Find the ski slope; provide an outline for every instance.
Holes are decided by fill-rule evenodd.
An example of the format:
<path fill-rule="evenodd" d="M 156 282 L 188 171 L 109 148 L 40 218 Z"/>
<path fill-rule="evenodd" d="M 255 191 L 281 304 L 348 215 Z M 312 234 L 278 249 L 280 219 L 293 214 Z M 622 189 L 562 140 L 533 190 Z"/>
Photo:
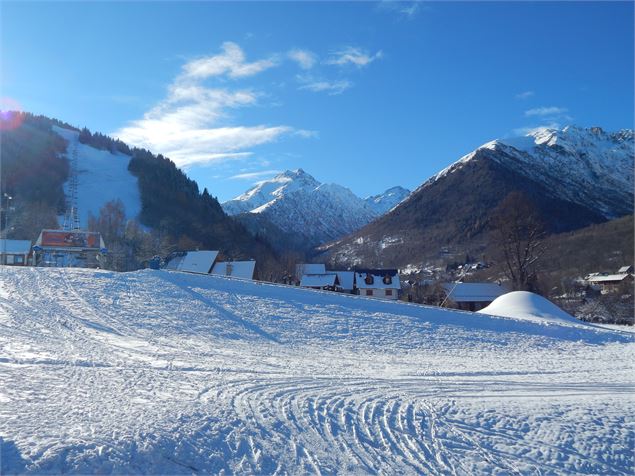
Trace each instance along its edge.
<path fill-rule="evenodd" d="M 575 322 L 538 322 L 403 304 L 219 277 L 150 270 L 124 274 L 97 270 L 0 267 L 0 424 L 2 473 L 55 473 L 182 474 L 215 473 L 296 474 L 633 474 L 633 436 L 635 335 Z"/>
<path fill-rule="evenodd" d="M 117 199 L 122 201 L 128 219 L 136 218 L 141 210 L 141 201 L 137 178 L 128 171 L 130 156 L 119 153 L 114 154 L 109 151 L 101 150 L 79 142 L 79 132 L 57 126 L 53 126 L 53 130 L 68 142 L 66 155 L 70 158 L 76 149 L 78 160 L 78 204 L 80 227 L 87 229 L 89 214 L 98 217 L 100 210 L 106 203 Z M 65 185 L 65 192 L 68 193 L 68 189 Z"/>

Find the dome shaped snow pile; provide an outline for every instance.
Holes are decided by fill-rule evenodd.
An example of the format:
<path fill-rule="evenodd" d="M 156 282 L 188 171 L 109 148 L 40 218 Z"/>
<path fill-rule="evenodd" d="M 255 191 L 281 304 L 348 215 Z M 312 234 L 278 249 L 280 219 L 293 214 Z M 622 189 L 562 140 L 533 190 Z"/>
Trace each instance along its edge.
<path fill-rule="evenodd" d="M 485 314 L 504 317 L 508 317 L 537 322 L 542 322 L 549 321 L 562 323 L 563 322 L 581 324 L 581 321 L 570 315 L 548 300 L 541 296 L 530 292 L 522 291 L 515 291 L 503 295 L 497 298 L 488 306 L 477 312 Z"/>

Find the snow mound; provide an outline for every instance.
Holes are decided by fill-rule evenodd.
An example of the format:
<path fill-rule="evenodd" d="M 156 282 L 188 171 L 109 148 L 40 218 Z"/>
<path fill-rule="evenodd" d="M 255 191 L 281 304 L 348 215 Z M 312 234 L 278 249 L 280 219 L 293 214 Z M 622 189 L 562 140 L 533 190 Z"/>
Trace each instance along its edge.
<path fill-rule="evenodd" d="M 477 312 L 489 315 L 504 317 L 509 317 L 536 322 L 555 322 L 560 323 L 565 322 L 569 323 L 582 324 L 581 321 L 570 315 L 548 300 L 541 296 L 530 292 L 522 291 L 515 291 L 503 295 L 494 300 L 490 305 Z"/>

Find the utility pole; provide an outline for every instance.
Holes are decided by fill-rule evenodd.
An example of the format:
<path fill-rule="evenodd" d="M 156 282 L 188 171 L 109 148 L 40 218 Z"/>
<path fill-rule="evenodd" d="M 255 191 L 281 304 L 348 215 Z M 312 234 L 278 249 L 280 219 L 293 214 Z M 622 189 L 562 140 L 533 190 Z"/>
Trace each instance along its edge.
<path fill-rule="evenodd" d="M 5 208 L 3 209 L 0 201 L 0 211 L 4 211 L 4 235 L 3 246 L 2 261 L 0 264 L 6 264 L 7 238 L 8 240 L 8 215 L 11 208 L 10 205 L 10 201 L 14 198 L 5 192 L 0 198 L 4 198 L 5 202 Z"/>

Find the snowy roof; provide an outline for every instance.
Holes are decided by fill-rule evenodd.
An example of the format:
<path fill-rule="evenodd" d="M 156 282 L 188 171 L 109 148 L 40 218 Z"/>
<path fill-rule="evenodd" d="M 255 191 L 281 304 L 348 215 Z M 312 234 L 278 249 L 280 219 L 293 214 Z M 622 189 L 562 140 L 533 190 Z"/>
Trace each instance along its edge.
<path fill-rule="evenodd" d="M 172 259 L 165 268 L 187 272 L 203 274 L 209 274 L 219 251 L 188 251 L 185 255 L 178 256 Z"/>
<path fill-rule="evenodd" d="M 253 276 L 256 262 L 253 260 L 248 261 L 215 262 L 210 274 L 228 276 L 244 279 L 253 279 Z"/>
<path fill-rule="evenodd" d="M 0 254 L 29 254 L 31 247 L 31 240 L 18 240 L 0 239 Z"/>
<path fill-rule="evenodd" d="M 306 274 L 302 276 L 300 286 L 309 287 L 316 287 L 335 286 L 336 282 L 337 276 L 336 274 Z"/>
<path fill-rule="evenodd" d="M 619 269 L 618 274 L 627 273 L 631 273 L 633 270 L 633 266 L 631 265 L 627 266 L 624 266 Z"/>
<path fill-rule="evenodd" d="M 620 273 L 618 274 L 606 275 L 602 275 L 590 276 L 588 279 L 589 282 L 598 283 L 614 282 L 618 282 L 622 281 L 632 275 L 628 273 Z"/>
<path fill-rule="evenodd" d="M 355 272 L 355 282 L 358 289 L 400 289 L 401 287 L 398 273 L 396 269 L 357 269 Z M 367 278 L 370 278 L 368 283 L 366 282 Z"/>
<path fill-rule="evenodd" d="M 326 274 L 326 269 L 324 264 L 300 263 L 302 264 L 296 264 L 296 271 L 295 276 L 296 280 L 300 280 L 303 275 L 308 274 Z"/>
<path fill-rule="evenodd" d="M 500 285 L 492 283 L 445 283 L 442 285 L 448 294 L 448 299 L 457 303 L 462 302 L 489 302 L 494 300 L 506 292 Z"/>
<path fill-rule="evenodd" d="M 347 290 L 354 290 L 354 271 L 328 271 L 329 273 L 333 273 L 337 274 L 340 285 L 342 289 Z"/>

